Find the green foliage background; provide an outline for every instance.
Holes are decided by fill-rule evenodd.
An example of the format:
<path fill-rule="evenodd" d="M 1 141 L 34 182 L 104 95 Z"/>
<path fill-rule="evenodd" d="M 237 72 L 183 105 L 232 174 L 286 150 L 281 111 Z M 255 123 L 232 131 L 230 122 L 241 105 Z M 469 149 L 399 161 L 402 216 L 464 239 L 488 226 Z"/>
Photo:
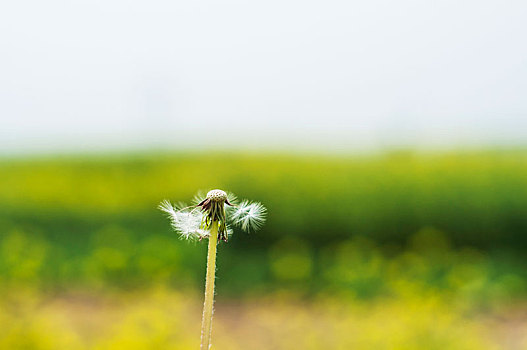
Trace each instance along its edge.
<path fill-rule="evenodd" d="M 484 266 L 485 281 L 477 291 L 496 294 L 489 285 L 523 294 L 526 286 L 524 253 L 527 247 L 527 152 L 521 151 L 426 154 L 403 152 L 364 156 L 313 156 L 270 154 L 172 154 L 4 159 L 0 164 L 0 225 L 2 254 L 0 258 L 2 285 L 31 283 L 51 290 L 74 286 L 138 288 L 164 282 L 179 288 L 201 288 L 204 266 L 205 244 L 182 242 L 170 229 L 168 222 L 156 208 L 161 199 L 189 201 L 198 189 L 220 188 L 230 190 L 241 197 L 259 200 L 269 208 L 269 219 L 263 230 L 250 235 L 240 232 L 220 248 L 219 267 L 222 271 L 219 286 L 222 295 L 256 294 L 282 288 L 293 289 L 305 296 L 323 290 L 352 292 L 356 296 L 368 297 L 393 293 L 387 269 L 401 270 L 398 276 L 417 274 L 414 279 L 440 287 L 453 289 L 451 270 L 464 264 Z M 429 268 L 417 273 L 415 264 L 428 264 Z"/>

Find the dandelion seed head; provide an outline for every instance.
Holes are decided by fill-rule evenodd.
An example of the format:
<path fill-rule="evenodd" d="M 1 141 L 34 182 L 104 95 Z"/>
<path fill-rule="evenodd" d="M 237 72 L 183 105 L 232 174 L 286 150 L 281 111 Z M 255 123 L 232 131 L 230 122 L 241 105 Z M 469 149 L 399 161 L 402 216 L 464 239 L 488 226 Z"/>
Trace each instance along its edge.
<path fill-rule="evenodd" d="M 226 201 L 228 197 L 226 192 L 222 190 L 216 189 L 214 190 L 212 190 L 207 193 L 207 199 L 211 199 L 212 201 L 219 202 L 224 202 Z"/>
<path fill-rule="evenodd" d="M 260 228 L 266 220 L 266 209 L 261 203 L 244 200 L 238 205 L 236 205 L 237 198 L 234 194 L 217 189 L 209 191 L 205 196 L 202 192 L 194 197 L 194 205 L 189 207 L 183 203 L 179 203 L 175 205 L 170 202 L 165 200 L 160 203 L 159 208 L 169 217 L 172 228 L 185 239 L 200 239 L 209 237 L 213 222 L 218 222 L 218 238 L 226 242 L 233 232 L 229 224 L 239 226 L 243 230 L 249 232 Z"/>
<path fill-rule="evenodd" d="M 202 190 L 199 190 L 194 196 L 191 202 L 194 205 L 198 205 L 208 198 L 207 195 L 209 193 Z M 229 191 L 216 190 L 219 191 L 226 192 L 227 198 L 228 199 L 224 202 L 229 205 L 226 209 L 235 204 L 239 201 L 238 200 L 237 196 L 233 193 Z"/>

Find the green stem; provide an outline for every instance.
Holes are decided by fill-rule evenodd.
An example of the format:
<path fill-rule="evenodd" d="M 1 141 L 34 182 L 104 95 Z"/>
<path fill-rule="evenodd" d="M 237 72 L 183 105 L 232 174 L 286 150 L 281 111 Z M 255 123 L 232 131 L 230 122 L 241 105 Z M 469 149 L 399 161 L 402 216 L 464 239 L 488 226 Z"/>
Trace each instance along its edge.
<path fill-rule="evenodd" d="M 207 262 L 206 280 L 204 304 L 202 321 L 201 336 L 201 350 L 209 350 L 211 341 L 212 329 L 212 318 L 213 314 L 214 292 L 215 276 L 216 264 L 216 257 L 218 237 L 218 221 L 213 221 L 211 230 L 210 231 Z"/>

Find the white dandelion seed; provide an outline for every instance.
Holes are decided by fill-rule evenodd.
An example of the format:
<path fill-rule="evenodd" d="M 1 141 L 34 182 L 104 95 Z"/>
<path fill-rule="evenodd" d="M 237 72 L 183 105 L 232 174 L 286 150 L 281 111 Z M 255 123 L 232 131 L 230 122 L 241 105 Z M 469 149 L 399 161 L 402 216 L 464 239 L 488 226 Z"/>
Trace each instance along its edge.
<path fill-rule="evenodd" d="M 192 206 L 193 205 L 196 205 L 200 203 L 203 199 L 204 198 L 205 198 L 207 193 L 206 192 L 202 190 L 198 190 L 198 191 L 194 196 L 191 201 Z"/>
<path fill-rule="evenodd" d="M 227 238 L 231 237 L 233 233 L 233 231 L 232 227 L 228 224 L 226 226 L 226 234 Z"/>
<path fill-rule="evenodd" d="M 170 220 L 172 228 L 184 238 L 187 239 L 203 238 L 208 236 L 208 232 L 202 229 L 201 225 L 203 217 L 203 213 L 198 210 L 190 210 L 187 208 L 178 209 L 168 201 L 164 199 L 159 206 L 159 209 L 166 213 Z M 182 203 L 181 206 L 185 206 Z"/>
<path fill-rule="evenodd" d="M 249 202 L 248 200 L 244 200 L 241 204 L 237 206 L 235 211 L 233 212 L 232 217 L 234 224 L 240 226 L 242 230 L 249 232 L 250 231 L 258 229 L 263 225 L 266 219 L 267 210 L 261 203 L 257 202 Z"/>
<path fill-rule="evenodd" d="M 159 204 L 158 208 L 162 211 L 165 212 L 170 220 L 171 220 L 176 217 L 176 212 L 173 205 L 168 200 L 164 200 Z"/>

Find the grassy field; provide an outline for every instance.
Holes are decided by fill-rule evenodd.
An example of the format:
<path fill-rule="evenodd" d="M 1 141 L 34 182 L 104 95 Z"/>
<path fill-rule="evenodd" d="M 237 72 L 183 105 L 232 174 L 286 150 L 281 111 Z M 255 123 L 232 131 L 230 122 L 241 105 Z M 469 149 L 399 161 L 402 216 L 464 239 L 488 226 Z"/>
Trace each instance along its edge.
<path fill-rule="evenodd" d="M 527 349 L 527 166 L 527 151 L 516 150 L 461 153 L 425 154 L 402 152 L 370 156 L 339 157 L 266 154 L 174 154 L 6 159 L 0 161 L 0 261 L 0 349 L 193 349 L 199 343 L 199 320 L 206 245 L 181 241 L 170 230 L 169 223 L 155 207 L 163 199 L 190 201 L 197 189 L 224 188 L 244 197 L 260 200 L 269 208 L 269 220 L 262 231 L 249 235 L 237 231 L 229 243 L 219 245 L 217 304 L 214 343 L 217 349 Z"/>

